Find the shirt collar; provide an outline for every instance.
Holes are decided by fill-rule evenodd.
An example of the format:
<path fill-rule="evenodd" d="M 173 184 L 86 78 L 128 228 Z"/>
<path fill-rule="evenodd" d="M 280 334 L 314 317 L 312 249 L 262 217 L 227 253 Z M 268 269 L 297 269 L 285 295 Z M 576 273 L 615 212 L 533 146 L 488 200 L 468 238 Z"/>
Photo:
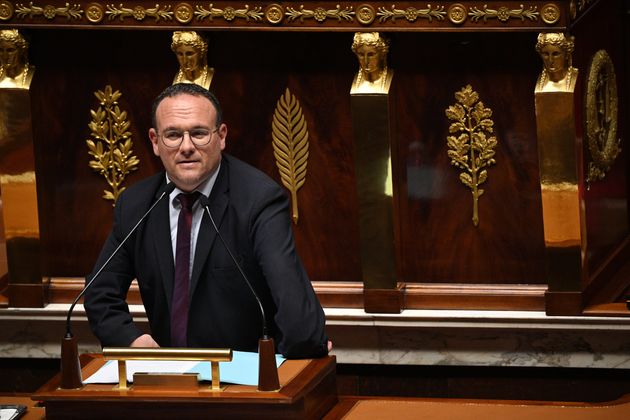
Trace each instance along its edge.
<path fill-rule="evenodd" d="M 212 174 L 195 189 L 195 190 L 208 197 L 210 196 L 213 187 L 215 183 L 221 166 L 221 161 Z M 169 197 L 170 201 L 174 204 L 179 205 L 179 200 L 176 199 L 177 195 L 183 192 L 183 191 L 176 187 L 171 193 Z M 166 173 L 166 183 L 171 181 Z"/>

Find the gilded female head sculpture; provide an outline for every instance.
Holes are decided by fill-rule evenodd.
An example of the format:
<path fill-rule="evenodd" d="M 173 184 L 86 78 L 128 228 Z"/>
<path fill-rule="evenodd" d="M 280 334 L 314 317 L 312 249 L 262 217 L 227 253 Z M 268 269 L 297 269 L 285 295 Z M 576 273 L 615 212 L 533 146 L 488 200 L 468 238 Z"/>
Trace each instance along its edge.
<path fill-rule="evenodd" d="M 0 30 L 0 87 L 19 88 L 28 89 L 34 72 L 34 66 L 29 66 L 28 57 L 28 43 L 24 37 L 15 29 L 9 30 Z"/>
<path fill-rule="evenodd" d="M 351 49 L 355 54 L 359 62 L 359 70 L 355 78 L 353 85 L 353 91 L 358 90 L 369 92 L 386 92 L 388 85 L 391 80 L 391 72 L 388 72 L 387 61 L 387 54 L 389 50 L 389 41 L 377 32 L 359 32 L 354 35 L 353 43 Z"/>
<path fill-rule="evenodd" d="M 203 36 L 194 31 L 175 31 L 173 34 L 171 48 L 175 54 L 179 63 L 180 68 L 174 79 L 173 83 L 194 83 L 209 89 L 213 74 L 213 69 L 208 67 L 207 60 L 208 42 Z"/>
<path fill-rule="evenodd" d="M 572 36 L 567 37 L 562 33 L 539 33 L 535 48 L 543 61 L 543 69 L 536 86 L 536 91 L 566 91 L 573 92 L 577 75 L 577 70 L 572 65 L 572 55 L 574 48 L 574 40 Z"/>

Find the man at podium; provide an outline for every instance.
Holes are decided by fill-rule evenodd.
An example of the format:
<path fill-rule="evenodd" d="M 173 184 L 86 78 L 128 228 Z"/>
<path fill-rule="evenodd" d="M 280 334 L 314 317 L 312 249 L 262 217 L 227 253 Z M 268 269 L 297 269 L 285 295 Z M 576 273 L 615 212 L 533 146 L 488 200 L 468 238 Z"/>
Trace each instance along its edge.
<path fill-rule="evenodd" d="M 154 101 L 149 136 L 155 155 L 160 157 L 165 170 L 127 188 L 116 201 L 113 226 L 88 281 L 98 274 L 85 294 L 85 308 L 93 331 L 103 346 L 226 348 L 243 351 L 255 351 L 264 329 L 275 340 L 276 351 L 289 358 L 312 358 L 328 354 L 324 313 L 295 248 L 291 227 L 288 198 L 280 186 L 262 172 L 223 152 L 229 131 L 222 119 L 221 105 L 213 94 L 196 84 L 178 83 L 166 88 Z M 145 332 L 135 325 L 125 300 L 131 281 L 135 278 L 138 282 L 142 298 L 151 331 Z"/>

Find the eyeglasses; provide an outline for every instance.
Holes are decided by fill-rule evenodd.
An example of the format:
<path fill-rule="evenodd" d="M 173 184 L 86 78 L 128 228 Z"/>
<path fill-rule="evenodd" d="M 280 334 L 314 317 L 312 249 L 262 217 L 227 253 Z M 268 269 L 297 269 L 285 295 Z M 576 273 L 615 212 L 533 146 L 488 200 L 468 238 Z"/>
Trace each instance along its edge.
<path fill-rule="evenodd" d="M 198 128 L 184 131 L 178 130 L 166 130 L 161 136 L 163 144 L 169 148 L 179 148 L 184 139 L 184 135 L 188 133 L 190 139 L 194 145 L 199 147 L 207 145 L 211 140 L 213 134 L 217 132 L 219 129 L 218 127 L 213 130 Z"/>

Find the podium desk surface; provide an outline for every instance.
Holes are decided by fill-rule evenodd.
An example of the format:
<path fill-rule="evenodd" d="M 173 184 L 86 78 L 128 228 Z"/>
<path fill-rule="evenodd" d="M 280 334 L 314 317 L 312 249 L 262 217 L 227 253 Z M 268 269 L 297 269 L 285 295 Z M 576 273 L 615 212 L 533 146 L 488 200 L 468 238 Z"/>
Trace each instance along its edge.
<path fill-rule="evenodd" d="M 17 395 L 0 395 L 0 405 L 21 405 L 26 406 L 27 410 L 23 415 L 19 417 L 19 420 L 41 420 L 45 419 L 45 411 L 43 407 L 38 407 L 37 402 L 32 400 L 29 396 L 25 395 L 21 396 Z"/>
<path fill-rule="evenodd" d="M 221 390 L 213 391 L 208 383 L 201 383 L 196 387 L 165 387 L 155 386 L 131 387 L 125 390 L 118 389 L 116 384 L 88 384 L 79 389 L 59 389 L 60 375 L 56 376 L 33 395 L 31 399 L 42 402 L 46 409 L 46 419 L 115 418 L 133 416 L 134 420 L 166 418 L 170 419 L 203 418 L 210 415 L 220 418 L 251 418 L 298 419 L 321 418 L 337 403 L 335 374 L 336 362 L 334 355 L 318 359 L 286 360 L 278 370 L 280 390 L 272 392 L 259 392 L 255 386 L 224 384 Z M 81 356 L 82 375 L 85 379 L 100 368 L 106 362 L 101 355 L 90 354 Z"/>

